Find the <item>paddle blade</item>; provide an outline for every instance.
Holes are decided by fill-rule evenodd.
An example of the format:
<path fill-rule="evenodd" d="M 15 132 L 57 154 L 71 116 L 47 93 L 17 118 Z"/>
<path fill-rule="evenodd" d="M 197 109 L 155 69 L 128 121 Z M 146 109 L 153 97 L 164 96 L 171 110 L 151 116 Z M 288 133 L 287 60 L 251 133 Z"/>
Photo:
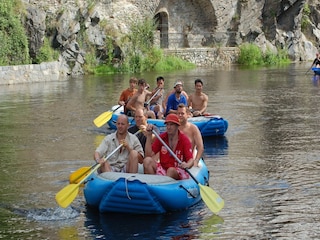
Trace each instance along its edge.
<path fill-rule="evenodd" d="M 57 193 L 55 197 L 56 201 L 60 207 L 65 208 L 69 206 L 71 204 L 78 194 L 79 190 L 79 185 L 77 184 L 69 184 Z"/>
<path fill-rule="evenodd" d="M 96 126 L 99 127 L 103 126 L 104 124 L 108 122 L 111 118 L 113 113 L 112 111 L 107 111 L 109 112 L 105 112 L 101 114 L 96 118 L 93 121 Z"/>
<path fill-rule="evenodd" d="M 74 172 L 70 174 L 69 179 L 69 183 L 71 184 L 75 183 L 75 184 L 80 182 L 81 180 L 87 176 L 91 169 L 91 167 L 82 167 L 80 168 Z"/>
<path fill-rule="evenodd" d="M 199 182 L 200 194 L 202 198 L 202 199 L 210 210 L 214 213 L 217 214 L 224 206 L 224 200 L 211 188 L 207 186 L 201 185 Z"/>

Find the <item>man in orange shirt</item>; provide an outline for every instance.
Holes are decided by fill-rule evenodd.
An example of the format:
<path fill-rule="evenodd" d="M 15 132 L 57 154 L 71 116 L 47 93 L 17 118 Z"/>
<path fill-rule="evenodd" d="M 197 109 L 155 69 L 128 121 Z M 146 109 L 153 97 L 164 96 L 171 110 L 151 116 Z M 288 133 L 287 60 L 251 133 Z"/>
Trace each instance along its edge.
<path fill-rule="evenodd" d="M 122 92 L 119 98 L 118 104 L 122 106 L 124 106 L 124 112 L 127 113 L 126 104 L 129 100 L 137 91 L 136 87 L 138 82 L 137 78 L 133 77 L 131 77 L 129 81 L 129 88 L 128 88 Z"/>

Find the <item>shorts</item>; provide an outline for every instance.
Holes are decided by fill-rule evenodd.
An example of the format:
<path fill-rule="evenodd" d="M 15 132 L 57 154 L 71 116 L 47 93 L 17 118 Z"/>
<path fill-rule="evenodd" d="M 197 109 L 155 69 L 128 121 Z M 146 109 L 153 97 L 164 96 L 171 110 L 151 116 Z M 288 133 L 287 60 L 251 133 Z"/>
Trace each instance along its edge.
<path fill-rule="evenodd" d="M 119 172 L 126 173 L 126 166 L 125 164 L 123 168 L 120 168 L 122 169 L 112 166 L 111 167 L 111 171 L 114 172 Z"/>
<path fill-rule="evenodd" d="M 188 179 L 189 177 L 189 175 L 185 170 L 178 167 L 175 167 L 176 171 L 177 170 L 180 180 L 184 179 Z M 157 175 L 161 175 L 166 176 L 166 171 L 159 162 L 158 164 L 157 162 L 157 168 L 156 173 Z"/>

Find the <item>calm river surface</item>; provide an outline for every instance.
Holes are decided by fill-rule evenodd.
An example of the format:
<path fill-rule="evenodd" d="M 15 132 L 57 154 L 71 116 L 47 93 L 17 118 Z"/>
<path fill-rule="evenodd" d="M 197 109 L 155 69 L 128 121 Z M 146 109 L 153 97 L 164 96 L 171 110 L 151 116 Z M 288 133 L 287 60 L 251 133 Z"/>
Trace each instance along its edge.
<path fill-rule="evenodd" d="M 98 129 L 93 125 L 92 120 L 115 105 L 122 89 L 128 86 L 129 75 L 96 77 L 90 76 L 69 79 L 63 82 L 39 83 L 24 85 L 0 86 L 0 238 L 7 239 L 209 239 L 320 239 L 320 88 L 316 82 L 312 80 L 313 73 L 305 71 L 312 65 L 307 63 L 287 67 L 249 70 L 236 67 L 209 69 L 202 69 L 164 74 L 149 73 L 142 76 L 154 87 L 156 76 L 164 75 L 167 90 L 172 89 L 175 80 L 182 79 L 185 83 L 184 89 L 188 92 L 193 91 L 193 83 L 196 78 L 203 79 L 205 86 L 204 90 L 209 96 L 209 112 L 220 115 L 229 121 L 229 128 L 224 138 L 205 138 L 205 160 L 210 170 L 210 184 L 225 201 L 225 208 L 217 215 L 212 214 L 202 202 L 185 212 L 151 216 L 137 216 L 118 214 L 110 214 L 100 215 L 86 207 L 82 191 L 68 209 L 60 209 L 54 199 L 56 193 L 68 184 L 69 173 L 81 167 L 93 165 L 93 152 L 106 133 L 110 132 L 104 127 Z"/>

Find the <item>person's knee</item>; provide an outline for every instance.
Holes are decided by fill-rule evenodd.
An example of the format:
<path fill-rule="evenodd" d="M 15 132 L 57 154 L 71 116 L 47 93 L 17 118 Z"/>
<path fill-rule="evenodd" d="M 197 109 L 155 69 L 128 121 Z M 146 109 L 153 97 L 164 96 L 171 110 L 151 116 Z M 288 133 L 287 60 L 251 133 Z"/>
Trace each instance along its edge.
<path fill-rule="evenodd" d="M 135 150 L 131 150 L 130 154 L 129 155 L 129 161 L 132 162 L 137 162 L 138 164 L 139 157 L 139 153 Z"/>

